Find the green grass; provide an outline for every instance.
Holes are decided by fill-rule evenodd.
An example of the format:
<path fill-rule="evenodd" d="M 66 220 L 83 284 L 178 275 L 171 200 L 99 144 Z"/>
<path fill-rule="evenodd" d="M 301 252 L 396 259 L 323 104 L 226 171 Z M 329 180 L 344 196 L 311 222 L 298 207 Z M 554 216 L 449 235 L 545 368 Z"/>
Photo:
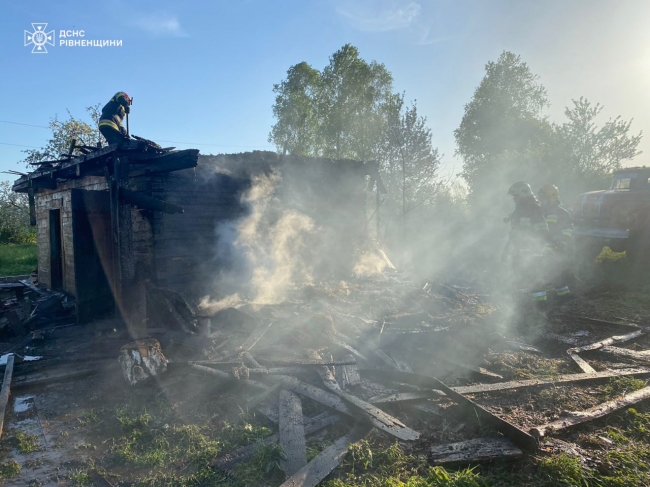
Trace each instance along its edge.
<path fill-rule="evenodd" d="M 37 436 L 24 433 L 25 432 L 18 431 L 14 434 L 14 438 L 16 442 L 18 451 L 23 454 L 27 454 L 32 453 L 41 449 L 41 444 L 39 439 Z"/>
<path fill-rule="evenodd" d="M 6 244 L 0 246 L 0 276 L 8 276 L 29 274 L 37 269 L 37 248 L 36 244 Z"/>
<path fill-rule="evenodd" d="M 10 461 L 0 465 L 0 479 L 7 479 L 12 478 L 18 475 L 22 471 L 22 466 L 18 462 L 14 461 Z"/>

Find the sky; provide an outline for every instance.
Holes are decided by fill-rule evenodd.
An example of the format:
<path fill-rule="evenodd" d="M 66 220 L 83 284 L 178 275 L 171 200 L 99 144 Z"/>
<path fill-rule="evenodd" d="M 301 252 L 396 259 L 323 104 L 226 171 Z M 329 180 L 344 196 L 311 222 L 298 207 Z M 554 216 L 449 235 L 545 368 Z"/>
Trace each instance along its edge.
<path fill-rule="evenodd" d="M 635 165 L 646 164 L 650 148 L 650 2 L 646 0 L 288 0 L 191 1 L 147 0 L 131 1 L 32 0 L 0 3 L 0 171 L 24 169 L 22 150 L 44 146 L 50 133 L 45 127 L 53 116 L 85 118 L 85 106 L 106 103 L 116 91 L 125 91 L 135 99 L 130 118 L 130 132 L 178 148 L 196 147 L 206 154 L 242 152 L 249 150 L 275 150 L 267 139 L 272 124 L 273 84 L 282 81 L 289 66 L 305 61 L 320 70 L 328 63 L 329 56 L 348 42 L 359 48 L 362 58 L 383 63 L 394 76 L 394 89 L 416 103 L 432 129 L 434 145 L 443 153 L 443 173 L 454 175 L 462 171 L 462 162 L 456 158 L 453 132 L 461 121 L 464 108 L 484 74 L 484 65 L 506 49 L 520 55 L 546 88 L 552 105 L 546 113 L 552 121 L 562 122 L 564 107 L 581 96 L 604 106 L 600 122 L 616 116 L 633 120 L 632 131 L 645 133 Z M 25 46 L 25 31 L 34 32 L 33 23 L 48 23 L 45 32 L 54 31 L 54 46 L 45 45 L 46 53 L 32 54 L 33 44 Z M 83 30 L 85 35 L 71 40 L 121 40 L 121 46 L 61 46 L 60 31 Z M 0 180 L 16 178 L 1 173 Z"/>

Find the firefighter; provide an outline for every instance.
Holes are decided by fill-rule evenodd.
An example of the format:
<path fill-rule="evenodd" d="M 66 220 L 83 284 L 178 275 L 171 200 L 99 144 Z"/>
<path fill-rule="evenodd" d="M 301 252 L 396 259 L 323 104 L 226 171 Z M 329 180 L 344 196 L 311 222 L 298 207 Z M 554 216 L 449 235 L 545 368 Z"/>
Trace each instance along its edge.
<path fill-rule="evenodd" d="M 538 196 L 549 230 L 549 248 L 548 252 L 549 268 L 549 281 L 547 285 L 547 291 L 553 292 L 558 296 L 567 296 L 571 294 L 568 284 L 571 277 L 571 257 L 573 253 L 573 244 L 572 221 L 569 213 L 561 204 L 559 190 L 554 184 L 546 184 L 538 192 Z"/>
<path fill-rule="evenodd" d="M 545 288 L 546 274 L 544 252 L 549 236 L 549 229 L 542 210 L 529 184 L 523 181 L 518 181 L 509 188 L 508 195 L 512 196 L 515 204 L 515 209 L 508 219 L 511 225 L 510 237 L 506 248 L 513 256 L 513 266 L 515 270 L 519 290 L 528 293 L 535 303 L 544 303 L 548 299 Z"/>
<path fill-rule="evenodd" d="M 109 144 L 113 144 L 120 143 L 129 139 L 126 129 L 122 125 L 122 121 L 126 115 L 130 113 L 130 108 L 132 101 L 128 94 L 124 92 L 118 92 L 111 98 L 107 104 L 103 107 L 101 117 L 98 124 L 99 131 L 105 138 Z"/>

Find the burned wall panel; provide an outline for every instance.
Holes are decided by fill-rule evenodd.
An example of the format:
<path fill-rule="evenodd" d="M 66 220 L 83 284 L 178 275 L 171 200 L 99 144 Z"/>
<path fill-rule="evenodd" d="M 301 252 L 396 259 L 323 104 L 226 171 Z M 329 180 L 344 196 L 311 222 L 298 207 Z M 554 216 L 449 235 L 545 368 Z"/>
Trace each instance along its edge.
<path fill-rule="evenodd" d="M 103 190 L 107 188 L 104 177 L 89 176 L 81 179 L 74 179 L 59 183 L 57 190 L 43 189 L 38 189 L 35 195 L 35 201 L 37 225 L 38 259 L 38 270 L 39 282 L 46 287 L 52 288 L 52 279 L 50 262 L 51 258 L 50 223 L 49 210 L 60 209 L 61 235 L 63 251 L 63 290 L 76 297 L 74 249 L 72 222 L 71 189 Z"/>

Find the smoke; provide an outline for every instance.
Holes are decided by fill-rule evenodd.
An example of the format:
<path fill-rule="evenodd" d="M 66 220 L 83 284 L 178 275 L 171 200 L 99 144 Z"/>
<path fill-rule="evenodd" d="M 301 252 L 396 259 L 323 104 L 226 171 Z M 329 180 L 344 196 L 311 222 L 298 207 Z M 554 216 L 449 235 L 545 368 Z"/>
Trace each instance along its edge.
<path fill-rule="evenodd" d="M 277 173 L 253 175 L 251 187 L 243 194 L 241 200 L 248 210 L 247 214 L 239 220 L 220 223 L 216 230 L 218 241 L 217 256 L 220 261 L 229 263 L 228 268 L 221 272 L 218 281 L 219 290 L 234 293 L 223 298 L 215 300 L 205 297 L 200 305 L 213 313 L 228 306 L 234 306 L 242 302 L 239 293 L 246 296 L 248 301 L 256 305 L 275 304 L 284 301 L 292 290 L 312 282 L 314 258 L 310 251 L 317 227 L 311 218 L 295 209 L 281 205 L 277 195 L 281 178 Z"/>

